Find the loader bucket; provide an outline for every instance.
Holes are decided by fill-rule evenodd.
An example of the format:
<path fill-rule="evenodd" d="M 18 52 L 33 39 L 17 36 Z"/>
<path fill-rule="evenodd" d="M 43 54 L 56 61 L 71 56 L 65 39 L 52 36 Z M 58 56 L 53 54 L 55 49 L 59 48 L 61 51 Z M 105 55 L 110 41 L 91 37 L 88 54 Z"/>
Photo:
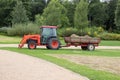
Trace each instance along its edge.
<path fill-rule="evenodd" d="M 24 36 L 21 41 L 19 45 L 18 44 L 18 48 L 22 48 L 23 47 L 26 42 L 27 44 L 27 42 L 29 39 L 38 41 L 38 44 L 40 44 L 40 35 L 38 34 L 34 34 L 36 35 L 24 35 Z"/>

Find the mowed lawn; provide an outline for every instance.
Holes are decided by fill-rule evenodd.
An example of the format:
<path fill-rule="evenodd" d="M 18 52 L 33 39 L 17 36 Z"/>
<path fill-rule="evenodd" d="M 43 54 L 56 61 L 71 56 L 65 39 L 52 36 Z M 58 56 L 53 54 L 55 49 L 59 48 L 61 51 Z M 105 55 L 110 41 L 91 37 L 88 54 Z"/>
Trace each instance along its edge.
<path fill-rule="evenodd" d="M 112 41 L 108 40 L 110 41 L 104 40 L 102 40 L 100 44 L 100 46 L 120 46 L 120 41 L 114 41 L 110 40 Z"/>
<path fill-rule="evenodd" d="M 8 36 L 0 35 L 0 44 L 18 44 L 20 42 L 21 38 L 19 37 L 12 37 Z"/>
<path fill-rule="evenodd" d="M 99 56 L 114 57 L 120 57 L 120 50 L 102 50 L 88 51 L 84 51 L 76 49 L 74 50 L 67 49 L 53 50 L 48 50 L 44 48 L 38 48 L 35 50 L 30 50 L 26 48 L 21 49 L 15 48 L 0 48 L 3 49 L 8 50 L 21 53 L 24 54 L 32 56 L 39 58 L 41 58 L 45 60 L 49 61 L 63 67 L 75 72 L 82 75 L 87 77 L 91 80 L 120 80 L 120 76 L 119 74 L 115 74 L 108 72 L 100 70 L 96 70 L 91 68 L 87 66 L 82 66 L 84 65 L 77 64 L 68 60 L 54 57 L 47 54 L 66 54 L 73 55 L 71 54 L 90 56 Z"/>

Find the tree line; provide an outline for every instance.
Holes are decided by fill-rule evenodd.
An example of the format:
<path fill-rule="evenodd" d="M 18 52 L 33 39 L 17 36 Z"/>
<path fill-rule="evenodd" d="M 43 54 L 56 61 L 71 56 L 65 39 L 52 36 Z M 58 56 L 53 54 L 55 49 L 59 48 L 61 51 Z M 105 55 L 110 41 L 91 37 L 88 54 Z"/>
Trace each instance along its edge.
<path fill-rule="evenodd" d="M 113 0 L 102 2 L 99 0 L 0 0 L 0 27 L 9 26 L 13 26 L 11 25 L 22 23 L 20 24 L 31 22 L 35 22 L 40 25 L 56 25 L 62 28 L 66 27 L 70 27 L 75 28 L 82 30 L 86 27 L 102 27 L 106 30 L 110 32 L 113 32 L 120 33 L 120 0 Z"/>

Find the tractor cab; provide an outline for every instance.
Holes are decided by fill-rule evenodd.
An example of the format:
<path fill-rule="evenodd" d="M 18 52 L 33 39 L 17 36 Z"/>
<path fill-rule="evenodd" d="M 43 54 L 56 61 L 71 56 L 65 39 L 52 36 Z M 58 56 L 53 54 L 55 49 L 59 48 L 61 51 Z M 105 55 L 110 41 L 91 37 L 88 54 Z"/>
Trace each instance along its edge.
<path fill-rule="evenodd" d="M 41 44 L 44 44 L 42 45 L 47 44 L 48 40 L 51 38 L 57 38 L 56 28 L 58 27 L 55 26 L 42 26 L 41 31 Z"/>

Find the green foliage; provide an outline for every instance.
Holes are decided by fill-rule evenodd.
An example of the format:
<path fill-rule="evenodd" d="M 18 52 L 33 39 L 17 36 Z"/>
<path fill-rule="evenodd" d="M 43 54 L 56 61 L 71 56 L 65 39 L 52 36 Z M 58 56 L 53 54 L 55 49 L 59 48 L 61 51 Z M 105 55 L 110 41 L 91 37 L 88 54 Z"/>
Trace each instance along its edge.
<path fill-rule="evenodd" d="M 71 36 L 72 34 L 76 34 L 80 36 L 88 35 L 92 37 L 100 37 L 100 34 L 104 32 L 104 29 L 101 27 L 94 27 L 94 26 L 91 28 L 87 28 L 89 27 L 83 28 L 85 29 L 81 32 L 82 31 L 76 28 L 65 28 L 58 30 L 59 37 L 60 36 L 64 37 L 67 36 Z"/>
<path fill-rule="evenodd" d="M 0 27 L 6 26 L 7 27 L 11 26 L 13 22 L 13 24 L 19 24 L 29 22 L 29 20 L 34 21 L 39 25 L 54 25 L 59 26 L 62 28 L 68 27 L 69 26 L 81 30 L 80 34 L 81 33 L 83 33 L 84 29 L 84 27 L 91 26 L 101 26 L 106 30 L 109 32 L 120 33 L 120 23 L 119 18 L 120 20 L 119 11 L 119 7 L 120 1 L 118 0 L 109 0 L 109 2 L 101 2 L 101 0 L 48 0 L 47 1 L 46 3 L 46 0 L 0 0 Z M 94 32 L 95 36 L 97 33 L 98 32 Z M 89 3 L 87 2 L 89 1 Z"/>
<path fill-rule="evenodd" d="M 77 4 L 81 1 L 79 0 L 73 0 L 74 5 L 75 4 Z"/>
<path fill-rule="evenodd" d="M 115 25 L 115 12 L 117 4 L 117 1 L 119 0 L 110 0 L 110 1 L 107 7 L 108 20 L 106 25 L 106 29 L 110 32 L 114 32 L 112 31 L 114 30 L 116 26 Z"/>
<path fill-rule="evenodd" d="M 108 16 L 106 12 L 106 8 L 107 4 L 105 2 L 104 4 L 102 3 L 98 0 L 93 0 L 89 5 L 89 12 L 88 12 L 90 24 L 92 26 L 103 26 L 106 22 L 106 21 L 108 18 Z"/>
<path fill-rule="evenodd" d="M 47 7 L 47 8 L 44 9 L 44 12 L 42 16 L 43 16 L 44 21 L 44 25 L 52 25 L 56 26 L 65 27 L 69 25 L 69 21 L 66 15 L 66 10 L 64 6 L 60 4 L 61 3 L 57 0 L 51 0 Z"/>
<path fill-rule="evenodd" d="M 61 28 L 63 29 L 58 30 L 58 35 L 62 37 L 72 36 L 71 35 L 73 34 L 77 34 L 78 32 L 79 31 L 75 28 Z"/>
<path fill-rule="evenodd" d="M 117 7 L 115 13 L 115 19 L 116 29 L 119 30 L 120 30 L 120 0 L 118 0 Z"/>
<path fill-rule="evenodd" d="M 88 0 L 91 1 L 90 4 L 97 3 L 101 2 L 99 1 L 101 0 Z"/>
<path fill-rule="evenodd" d="M 104 30 L 102 27 L 96 27 L 94 26 L 90 28 L 86 28 L 85 31 L 87 34 L 88 35 L 94 37 L 99 37 L 102 32 L 103 34 Z"/>
<path fill-rule="evenodd" d="M 39 14 L 35 16 L 35 23 L 41 26 L 44 25 L 44 20 L 43 16 L 42 16 Z"/>
<path fill-rule="evenodd" d="M 74 26 L 74 15 L 76 4 L 72 4 L 74 3 L 66 0 L 63 4 L 67 10 L 67 16 L 69 20 L 70 26 Z"/>
<path fill-rule="evenodd" d="M 87 1 L 81 0 L 77 6 L 75 11 L 74 22 L 74 27 L 78 28 L 79 29 L 83 29 L 88 26 L 88 19 L 87 14 L 88 16 L 87 12 L 88 14 L 88 5 Z"/>
<path fill-rule="evenodd" d="M 7 32 L 8 27 L 7 29 L 7 27 L 4 27 L 0 28 L 0 33 L 6 34 Z"/>
<path fill-rule="evenodd" d="M 28 34 L 34 34 L 38 33 L 39 35 L 40 31 L 40 27 L 39 29 L 38 25 L 31 23 L 27 24 L 17 24 L 13 25 L 13 27 L 8 29 L 7 32 L 8 35 L 11 36 L 22 36 Z"/>
<path fill-rule="evenodd" d="M 11 23 L 11 19 L 10 14 L 15 4 L 15 0 L 0 0 L 0 27 L 7 26 L 9 26 Z"/>
<path fill-rule="evenodd" d="M 101 39 L 106 40 L 119 40 L 120 42 L 120 34 L 110 33 L 104 33 L 100 35 Z"/>
<path fill-rule="evenodd" d="M 44 9 L 47 5 L 46 0 L 29 0 L 25 1 L 25 0 L 23 2 L 26 9 L 27 9 L 27 13 L 30 20 L 35 21 L 35 15 L 40 14 L 42 14 Z"/>
<path fill-rule="evenodd" d="M 29 21 L 28 17 L 27 16 L 25 8 L 22 3 L 21 1 L 17 1 L 17 3 L 14 8 L 11 14 L 12 18 L 12 24 L 14 24 L 25 23 Z"/>

